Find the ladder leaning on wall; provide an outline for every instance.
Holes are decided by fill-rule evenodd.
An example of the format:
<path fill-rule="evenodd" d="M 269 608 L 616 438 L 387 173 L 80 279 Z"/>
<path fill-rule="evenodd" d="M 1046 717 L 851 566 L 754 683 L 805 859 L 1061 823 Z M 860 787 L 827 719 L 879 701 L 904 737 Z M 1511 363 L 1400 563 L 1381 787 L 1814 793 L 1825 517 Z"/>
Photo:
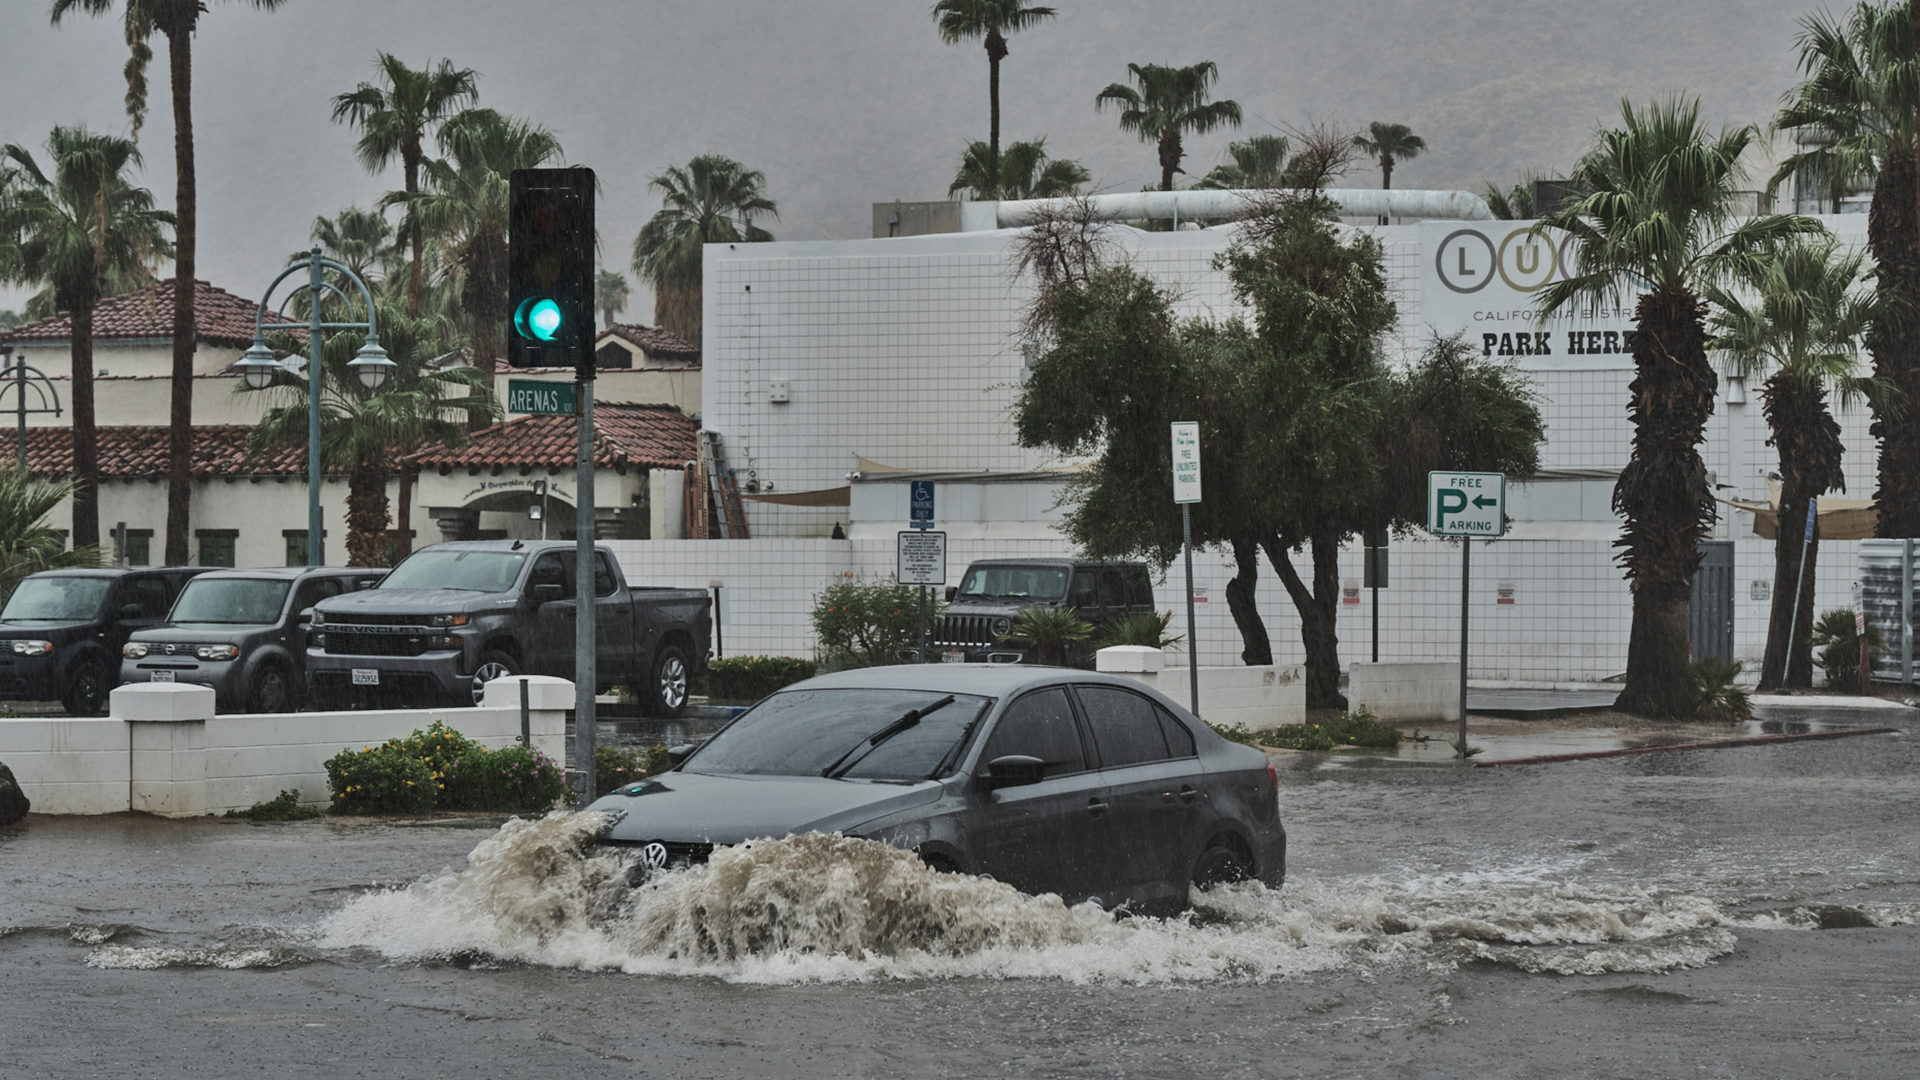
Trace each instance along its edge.
<path fill-rule="evenodd" d="M 718 433 L 704 429 L 699 432 L 699 440 L 703 470 L 707 476 L 712 503 L 717 511 L 716 517 L 721 539 L 748 539 L 749 535 L 744 508 L 733 472 L 726 464 Z"/>

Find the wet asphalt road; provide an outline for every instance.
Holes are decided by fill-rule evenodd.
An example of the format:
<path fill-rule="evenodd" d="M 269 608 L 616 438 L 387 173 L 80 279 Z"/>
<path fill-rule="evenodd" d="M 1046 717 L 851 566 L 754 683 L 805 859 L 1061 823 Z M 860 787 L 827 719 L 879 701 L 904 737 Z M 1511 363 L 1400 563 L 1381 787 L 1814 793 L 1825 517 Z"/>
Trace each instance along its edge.
<path fill-rule="evenodd" d="M 712 967 L 635 975 L 465 954 L 422 958 L 316 941 L 309 928 L 370 891 L 460 869 L 494 822 L 399 826 L 31 818 L 0 837 L 0 1077 L 476 1076 L 861 1077 L 936 1075 L 1438 1077 L 1907 1077 L 1920 1055 L 1920 757 L 1910 711 L 1845 716 L 1847 722 L 1900 727 L 1899 735 L 1496 770 L 1394 767 L 1306 754 L 1291 760 L 1281 793 L 1292 844 L 1289 886 L 1272 915 L 1220 917 L 1204 938 L 1156 931 L 1050 953 L 1015 977 L 905 976 L 878 966 L 830 981 L 767 985 Z M 1185 951 L 1188 978 L 1153 966 L 1155 950 Z M 152 967 L 98 966 L 98 958 L 123 945 Z M 1224 953 L 1230 961 L 1207 977 L 1190 974 Z"/>

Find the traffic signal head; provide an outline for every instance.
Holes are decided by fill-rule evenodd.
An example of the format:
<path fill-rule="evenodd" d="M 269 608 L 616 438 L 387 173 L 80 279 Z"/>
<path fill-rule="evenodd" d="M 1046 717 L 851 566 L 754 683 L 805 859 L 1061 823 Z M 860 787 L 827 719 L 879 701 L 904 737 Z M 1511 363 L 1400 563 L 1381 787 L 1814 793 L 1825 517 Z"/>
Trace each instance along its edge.
<path fill-rule="evenodd" d="M 514 170 L 510 176 L 509 264 L 508 283 L 512 325 L 508 337 L 508 361 L 512 367 L 574 367 L 579 378 L 593 378 L 595 230 L 593 170 L 584 168 Z"/>

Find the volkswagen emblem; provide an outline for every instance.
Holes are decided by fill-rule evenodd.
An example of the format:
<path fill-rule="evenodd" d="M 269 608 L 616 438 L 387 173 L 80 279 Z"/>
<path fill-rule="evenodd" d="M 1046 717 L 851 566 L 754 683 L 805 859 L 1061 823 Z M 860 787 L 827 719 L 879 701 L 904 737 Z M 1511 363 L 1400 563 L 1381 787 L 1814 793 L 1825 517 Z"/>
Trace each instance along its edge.
<path fill-rule="evenodd" d="M 642 860 L 650 871 L 657 871 L 662 869 L 666 866 L 668 858 L 668 850 L 663 843 L 656 841 L 645 845 L 642 850 Z"/>

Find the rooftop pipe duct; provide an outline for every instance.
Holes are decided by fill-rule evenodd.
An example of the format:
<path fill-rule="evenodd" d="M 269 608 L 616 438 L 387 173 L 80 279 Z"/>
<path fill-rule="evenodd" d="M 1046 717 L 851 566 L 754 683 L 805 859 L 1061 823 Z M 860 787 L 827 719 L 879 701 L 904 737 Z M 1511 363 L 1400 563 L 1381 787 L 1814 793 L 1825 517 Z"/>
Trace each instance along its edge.
<path fill-rule="evenodd" d="M 1260 190 L 1190 190 L 1105 194 L 1085 198 L 1098 220 L 1180 220 L 1235 217 L 1244 211 L 1247 200 L 1267 194 Z M 1489 220 L 1494 217 L 1482 197 L 1463 191 L 1355 189 L 1326 189 L 1320 193 L 1340 205 L 1342 216 L 1430 219 Z M 962 204 L 961 230 L 969 231 L 1026 226 L 1046 211 L 1068 209 L 1076 199 L 1037 199 Z M 984 212 L 992 206 L 992 219 Z"/>

